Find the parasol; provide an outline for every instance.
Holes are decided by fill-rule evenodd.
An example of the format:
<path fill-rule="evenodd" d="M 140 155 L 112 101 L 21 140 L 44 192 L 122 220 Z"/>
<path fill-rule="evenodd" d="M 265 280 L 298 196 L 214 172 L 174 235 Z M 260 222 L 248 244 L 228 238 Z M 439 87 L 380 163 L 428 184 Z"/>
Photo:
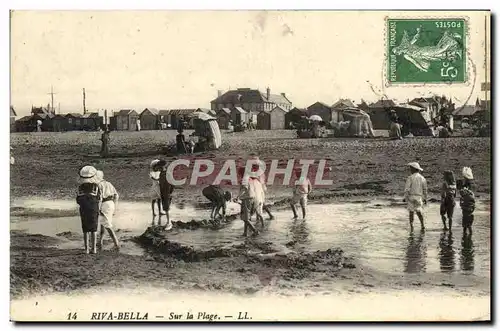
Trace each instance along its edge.
<path fill-rule="evenodd" d="M 309 117 L 309 120 L 314 121 L 318 121 L 320 122 L 324 120 L 319 116 L 317 115 L 313 115 Z"/>

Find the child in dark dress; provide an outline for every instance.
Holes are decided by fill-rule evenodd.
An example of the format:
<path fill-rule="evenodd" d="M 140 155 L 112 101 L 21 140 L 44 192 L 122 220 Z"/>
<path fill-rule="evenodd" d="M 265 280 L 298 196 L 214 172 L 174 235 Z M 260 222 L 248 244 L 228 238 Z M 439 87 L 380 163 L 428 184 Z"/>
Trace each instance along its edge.
<path fill-rule="evenodd" d="M 78 183 L 79 183 L 76 200 L 79 206 L 79 209 L 83 234 L 85 253 L 89 254 L 89 239 L 90 241 L 91 250 L 92 255 L 97 253 L 97 236 L 98 222 L 101 199 L 102 199 L 97 177 L 97 170 L 91 166 L 85 166 L 80 170 Z"/>
<path fill-rule="evenodd" d="M 441 190 L 441 198 L 440 213 L 442 220 L 443 224 L 443 228 L 446 232 L 449 228 L 450 232 L 452 229 L 452 222 L 455 205 L 455 200 L 457 189 L 455 177 L 452 171 L 448 170 L 444 172 L 444 181 Z M 448 218 L 448 226 L 447 228 L 446 218 Z"/>
<path fill-rule="evenodd" d="M 472 226 L 474 219 L 473 213 L 475 209 L 475 197 L 473 191 L 473 178 L 472 171 L 469 167 L 464 167 L 463 172 L 464 179 L 459 181 L 457 186 L 459 190 L 460 194 L 460 206 L 462 210 L 462 220 L 463 234 L 466 235 L 467 233 L 472 234 Z"/>
<path fill-rule="evenodd" d="M 183 133 L 183 129 L 181 128 L 178 129 L 178 134 L 176 137 L 176 148 L 178 153 L 187 153 L 185 137 Z"/>

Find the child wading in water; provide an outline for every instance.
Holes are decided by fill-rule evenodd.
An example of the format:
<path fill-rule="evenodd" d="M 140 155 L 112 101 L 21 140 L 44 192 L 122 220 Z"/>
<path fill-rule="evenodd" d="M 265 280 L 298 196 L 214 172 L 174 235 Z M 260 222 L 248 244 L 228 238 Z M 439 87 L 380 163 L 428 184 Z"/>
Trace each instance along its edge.
<path fill-rule="evenodd" d="M 102 197 L 102 201 L 100 211 L 100 237 L 99 248 L 102 250 L 105 231 L 107 231 L 113 241 L 116 250 L 118 251 L 120 248 L 117 237 L 113 229 L 113 224 L 112 220 L 116 210 L 117 204 L 119 197 L 118 193 L 113 185 L 109 182 L 104 179 L 104 175 L 102 171 L 97 171 L 97 179 L 99 183 L 99 188 L 101 192 Z"/>
<path fill-rule="evenodd" d="M 101 201 L 102 197 L 100 189 L 98 184 L 97 171 L 93 166 L 85 166 L 80 170 L 78 182 L 79 186 L 78 187 L 76 201 L 78 203 L 81 220 L 84 241 L 85 253 L 89 254 L 89 241 L 90 239 L 91 253 L 96 254 L 97 250 L 96 245 L 98 222 Z"/>
<path fill-rule="evenodd" d="M 463 167 L 463 173 L 464 181 L 459 181 L 458 186 L 460 194 L 460 206 L 462 210 L 462 220 L 463 234 L 466 235 L 468 231 L 472 235 L 472 226 L 474 219 L 473 213 L 475 209 L 475 198 L 474 194 L 472 190 L 473 182 L 473 177 L 472 170 L 467 167 Z"/>
<path fill-rule="evenodd" d="M 443 228 L 445 231 L 449 229 L 451 232 L 452 228 L 453 217 L 455 205 L 455 199 L 457 191 L 457 185 L 456 187 L 455 177 L 452 171 L 448 170 L 444 172 L 444 182 L 441 189 L 441 198 L 440 213 L 442 220 L 443 224 Z M 446 218 L 448 218 L 448 226 L 447 228 Z"/>
<path fill-rule="evenodd" d="M 308 194 L 310 194 L 312 190 L 312 186 L 311 183 L 304 173 L 303 175 L 301 169 L 296 169 L 295 174 L 297 177 L 297 181 L 294 188 L 293 193 L 291 204 L 293 214 L 295 219 L 299 218 L 298 217 L 295 206 L 298 202 L 301 206 L 303 219 L 305 219 L 306 215 L 306 210 L 308 198 Z"/>
<path fill-rule="evenodd" d="M 424 170 L 422 169 L 417 162 L 412 162 L 407 165 L 410 167 L 411 175 L 407 178 L 404 195 L 407 202 L 407 207 L 409 211 L 409 219 L 411 231 L 413 228 L 414 214 L 416 213 L 420 221 L 422 230 L 426 229 L 425 228 L 423 214 L 423 205 L 427 203 L 427 184 L 426 179 L 419 173 Z"/>

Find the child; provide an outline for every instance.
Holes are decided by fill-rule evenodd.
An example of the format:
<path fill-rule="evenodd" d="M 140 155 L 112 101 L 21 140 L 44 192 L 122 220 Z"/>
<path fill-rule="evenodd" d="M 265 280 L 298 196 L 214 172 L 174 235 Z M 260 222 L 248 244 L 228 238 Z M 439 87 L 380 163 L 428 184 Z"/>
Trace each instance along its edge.
<path fill-rule="evenodd" d="M 99 188 L 102 196 L 102 201 L 100 211 L 100 243 L 99 247 L 102 249 L 103 246 L 104 234 L 106 230 L 112 239 L 115 246 L 116 251 L 119 251 L 120 248 L 117 237 L 113 229 L 112 219 L 115 213 L 116 208 L 119 197 L 118 193 L 113 185 L 109 181 L 104 180 L 104 176 L 102 171 L 97 171 L 97 180 L 99 184 Z"/>
<path fill-rule="evenodd" d="M 222 214 L 223 220 L 225 220 L 226 214 L 226 210 L 227 202 L 231 200 L 232 198 L 231 192 L 223 190 L 220 186 L 216 185 L 209 185 L 202 190 L 202 194 L 209 200 L 212 202 L 211 219 L 215 219 L 220 213 L 221 208 L 222 210 Z"/>
<path fill-rule="evenodd" d="M 293 193 L 291 204 L 292 210 L 294 215 L 294 219 L 297 219 L 298 217 L 295 207 L 296 203 L 300 203 L 303 219 L 305 219 L 306 215 L 306 209 L 308 198 L 308 194 L 310 194 L 312 190 L 312 186 L 309 180 L 306 176 L 301 174 L 302 171 L 299 169 L 295 169 L 295 174 L 297 177 L 297 181 L 294 188 Z"/>
<path fill-rule="evenodd" d="M 243 167 L 238 170 L 238 175 L 240 179 L 240 191 L 237 199 L 241 200 L 241 218 L 244 223 L 244 231 L 243 236 L 247 236 L 248 232 L 248 228 L 250 228 L 255 236 L 259 233 L 250 221 L 251 217 L 251 211 L 255 210 L 257 217 L 257 221 L 261 220 L 260 221 L 263 226 L 262 210 L 263 200 L 263 189 L 261 184 L 259 180 L 254 179 L 250 178 L 245 178 L 245 168 Z"/>
<path fill-rule="evenodd" d="M 426 179 L 419 173 L 424 170 L 422 169 L 417 162 L 412 162 L 407 165 L 410 167 L 411 175 L 407 178 L 404 195 L 407 202 L 409 213 L 409 219 L 411 231 L 413 231 L 413 227 L 414 215 L 416 213 L 420 221 L 422 230 L 426 229 L 424 225 L 423 210 L 423 205 L 427 203 L 427 184 Z"/>
<path fill-rule="evenodd" d="M 263 186 L 264 194 L 268 193 L 267 192 L 266 178 L 265 173 L 262 173 L 258 178 L 262 185 Z M 264 211 L 269 215 L 269 219 L 273 221 L 274 217 L 270 209 L 270 206 L 266 204 L 264 199 L 263 211 Z M 252 166 L 252 172 L 256 172 L 259 170 L 259 166 L 255 164 L 253 165 Z M 255 161 L 259 161 L 260 163 L 260 158 L 254 153 L 252 153 L 252 157 Z M 253 215 L 254 211 L 251 211 L 251 215 Z"/>
<path fill-rule="evenodd" d="M 178 130 L 178 134 L 176 137 L 176 148 L 178 153 L 187 153 L 186 146 L 185 137 L 183 133 L 183 129 L 181 126 Z"/>
<path fill-rule="evenodd" d="M 463 171 L 464 180 L 458 182 L 458 187 L 460 194 L 460 206 L 462 210 L 462 220 L 463 234 L 466 235 L 468 230 L 470 236 L 472 233 L 472 226 L 474 219 L 473 213 L 475 209 L 475 198 L 474 194 L 472 190 L 473 182 L 472 184 L 473 177 L 471 168 L 465 167 L 464 166 Z"/>
<path fill-rule="evenodd" d="M 79 171 L 78 187 L 76 201 L 78 203 L 83 233 L 85 252 L 87 255 L 89 252 L 89 240 L 90 238 L 91 253 L 95 255 L 97 251 L 96 246 L 98 220 L 101 201 L 102 197 L 97 178 L 97 170 L 92 166 L 85 166 Z"/>
<path fill-rule="evenodd" d="M 455 205 L 455 200 L 457 189 L 454 175 L 452 171 L 448 170 L 443 173 L 444 182 L 441 189 L 441 198 L 440 213 L 442 220 L 443 224 L 443 228 L 446 232 L 448 230 L 446 222 L 446 217 L 448 217 L 448 226 L 450 231 L 452 231 L 452 221 Z"/>
<path fill-rule="evenodd" d="M 152 224 L 154 227 L 154 220 L 156 216 L 155 209 L 155 203 L 158 208 L 159 217 L 166 214 L 163 211 L 161 199 L 160 184 L 159 185 L 160 170 L 157 166 L 161 160 L 156 159 L 151 162 L 150 167 L 150 171 L 149 176 L 152 181 L 151 192 L 151 200 L 152 220 Z"/>

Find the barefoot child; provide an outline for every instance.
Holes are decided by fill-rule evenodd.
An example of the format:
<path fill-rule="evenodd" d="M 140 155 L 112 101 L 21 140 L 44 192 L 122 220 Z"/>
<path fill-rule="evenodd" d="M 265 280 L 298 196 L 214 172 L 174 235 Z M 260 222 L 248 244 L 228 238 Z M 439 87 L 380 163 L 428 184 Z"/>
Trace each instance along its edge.
<path fill-rule="evenodd" d="M 426 179 L 419 173 L 424 170 L 422 169 L 417 162 L 412 162 L 407 165 L 410 167 L 411 175 L 407 178 L 404 195 L 407 202 L 409 213 L 409 219 L 411 231 L 413 228 L 414 214 L 416 213 L 420 221 L 422 229 L 425 229 L 423 214 L 423 205 L 427 203 L 427 184 Z"/>
<path fill-rule="evenodd" d="M 442 220 L 443 224 L 443 228 L 446 232 L 449 228 L 450 232 L 452 229 L 452 222 L 455 205 L 455 199 L 457 191 L 457 185 L 456 187 L 455 177 L 452 171 L 448 170 L 443 174 L 444 180 L 441 190 L 441 198 L 440 213 Z M 446 222 L 446 218 L 448 218 L 448 228 Z"/>
<path fill-rule="evenodd" d="M 113 185 L 109 182 L 104 179 L 104 175 L 102 171 L 97 171 L 97 179 L 99 183 L 99 187 L 102 195 L 102 201 L 100 211 L 100 244 L 99 246 L 102 250 L 105 231 L 107 231 L 113 241 L 116 250 L 118 251 L 120 248 L 117 237 L 113 229 L 112 219 L 115 213 L 116 208 L 119 197 L 118 193 Z"/>
<path fill-rule="evenodd" d="M 80 170 L 79 175 L 76 202 L 78 203 L 81 220 L 84 241 L 85 253 L 89 254 L 89 242 L 90 240 L 91 251 L 92 255 L 97 253 L 96 245 L 98 221 L 101 200 L 102 196 L 97 181 L 97 170 L 92 166 L 85 166 Z"/>
<path fill-rule="evenodd" d="M 472 235 L 472 226 L 474 219 L 473 213 L 475 209 L 475 198 L 474 194 L 472 190 L 473 182 L 472 184 L 473 177 L 471 168 L 464 167 L 463 171 L 464 181 L 459 181 L 458 186 L 460 194 L 460 206 L 462 210 L 462 220 L 463 234 L 466 235 L 468 231 Z"/>
<path fill-rule="evenodd" d="M 292 210 L 294 215 L 294 219 L 297 219 L 298 217 L 295 206 L 298 203 L 300 203 L 303 219 L 305 219 L 306 215 L 306 211 L 308 196 L 312 192 L 312 187 L 311 183 L 304 173 L 303 175 L 301 169 L 296 169 L 294 174 L 298 177 L 293 191 L 293 195 L 291 203 Z"/>
<path fill-rule="evenodd" d="M 161 169 L 157 167 L 161 160 L 156 159 L 151 162 L 150 167 L 150 171 L 149 175 L 152 182 L 151 191 L 151 199 L 152 221 L 152 225 L 155 225 L 154 221 L 156 216 L 155 209 L 156 204 L 158 208 L 158 213 L 160 218 L 165 214 L 162 207 L 160 187 L 159 180 Z M 158 221 L 160 224 L 160 219 Z"/>

